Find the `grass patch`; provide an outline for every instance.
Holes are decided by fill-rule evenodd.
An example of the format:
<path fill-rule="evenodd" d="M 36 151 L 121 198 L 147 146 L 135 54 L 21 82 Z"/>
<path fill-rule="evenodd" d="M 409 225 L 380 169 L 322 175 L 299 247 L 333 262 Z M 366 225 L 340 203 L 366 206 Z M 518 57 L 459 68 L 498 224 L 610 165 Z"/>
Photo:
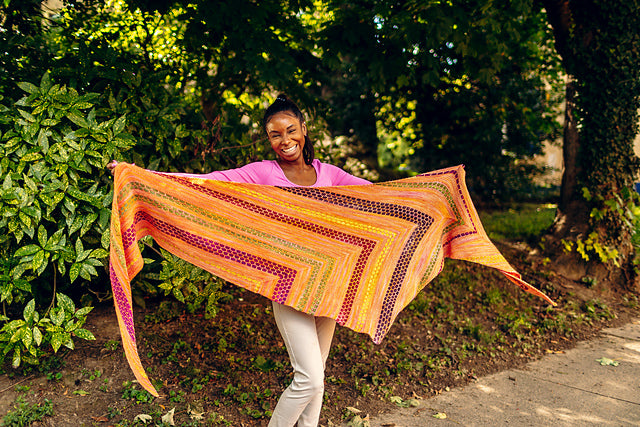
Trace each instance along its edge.
<path fill-rule="evenodd" d="M 18 396 L 15 402 L 13 411 L 9 411 L 2 419 L 2 426 L 7 427 L 11 427 L 28 426 L 35 422 L 42 421 L 47 416 L 51 416 L 53 413 L 53 405 L 50 400 L 46 399 L 41 403 L 30 403 L 25 400 L 23 396 Z"/>
<path fill-rule="evenodd" d="M 528 203 L 515 206 L 505 211 L 500 211 L 480 212 L 479 215 L 485 229 L 490 239 L 495 240 L 529 240 L 538 236 L 552 224 L 556 213 L 557 207 L 553 204 L 532 204 Z"/>

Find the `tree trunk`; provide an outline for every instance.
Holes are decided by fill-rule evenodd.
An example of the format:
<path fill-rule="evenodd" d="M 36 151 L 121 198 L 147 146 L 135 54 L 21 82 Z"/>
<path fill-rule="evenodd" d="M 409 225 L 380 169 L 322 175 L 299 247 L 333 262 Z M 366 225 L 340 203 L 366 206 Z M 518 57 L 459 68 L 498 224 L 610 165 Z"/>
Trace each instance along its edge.
<path fill-rule="evenodd" d="M 578 153 L 579 151 L 579 140 L 578 125 L 576 116 L 575 105 L 576 88 L 572 77 L 568 77 L 565 93 L 564 131 L 563 138 L 563 172 L 561 186 L 561 191 L 559 207 L 559 211 L 564 212 L 569 211 L 572 204 L 576 198 L 577 180 L 579 173 Z"/>
<path fill-rule="evenodd" d="M 580 141 L 575 106 L 576 89 L 573 79 L 569 77 L 566 87 L 566 96 L 564 120 L 563 149 L 563 170 L 560 199 L 555 222 L 553 228 L 553 234 L 560 239 L 585 233 L 587 229 L 589 206 L 580 193 L 578 182 L 581 170 L 579 159 Z"/>
<path fill-rule="evenodd" d="M 569 77 L 567 81 L 564 120 L 563 147 L 563 172 L 561 186 L 561 193 L 555 220 L 553 225 L 545 237 L 547 254 L 552 256 L 555 262 L 555 270 L 563 276 L 578 280 L 587 275 L 587 264 L 581 260 L 577 253 L 565 251 L 563 241 L 570 241 L 584 235 L 588 229 L 588 216 L 589 208 L 585 199 L 579 194 L 578 181 L 580 174 L 579 152 L 580 142 L 576 112 L 575 98 L 577 93 L 573 78 Z"/>

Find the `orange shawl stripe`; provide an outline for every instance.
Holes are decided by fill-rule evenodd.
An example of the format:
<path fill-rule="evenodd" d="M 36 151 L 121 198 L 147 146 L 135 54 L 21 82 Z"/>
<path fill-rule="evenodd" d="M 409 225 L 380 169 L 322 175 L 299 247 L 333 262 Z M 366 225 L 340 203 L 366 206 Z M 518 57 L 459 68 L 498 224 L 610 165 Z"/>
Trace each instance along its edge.
<path fill-rule="evenodd" d="M 111 224 L 110 272 L 116 310 L 126 355 L 134 374 L 144 388 L 156 395 L 137 354 L 130 283 L 144 265 L 137 241 L 149 234 L 166 250 L 232 283 L 309 314 L 333 318 L 341 325 L 369 335 L 375 343 L 381 342 L 397 315 L 442 269 L 445 257 L 471 261 L 497 269 L 519 287 L 552 303 L 548 297 L 522 280 L 487 237 L 466 189 L 463 165 L 423 174 L 412 178 L 369 185 L 332 187 L 279 187 L 234 183 L 158 173 L 122 163 L 116 167 Z"/>

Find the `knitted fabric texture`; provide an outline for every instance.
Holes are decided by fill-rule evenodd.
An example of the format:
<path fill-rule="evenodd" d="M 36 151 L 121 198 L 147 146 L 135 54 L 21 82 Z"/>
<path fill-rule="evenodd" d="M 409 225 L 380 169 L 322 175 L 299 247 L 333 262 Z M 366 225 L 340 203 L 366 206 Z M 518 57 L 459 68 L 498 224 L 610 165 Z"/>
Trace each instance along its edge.
<path fill-rule="evenodd" d="M 137 241 L 148 234 L 166 250 L 232 283 L 308 314 L 333 318 L 339 324 L 370 336 L 375 343 L 380 343 L 402 309 L 442 270 L 445 257 L 475 262 L 497 269 L 520 288 L 553 303 L 546 295 L 523 281 L 487 237 L 466 188 L 463 165 L 400 180 L 360 186 L 318 187 L 280 187 L 173 176 L 145 170 L 123 162 L 116 167 L 111 223 L 110 274 L 116 312 L 127 359 L 139 383 L 153 395 L 158 395 L 144 371 L 137 351 L 130 282 L 144 265 Z"/>

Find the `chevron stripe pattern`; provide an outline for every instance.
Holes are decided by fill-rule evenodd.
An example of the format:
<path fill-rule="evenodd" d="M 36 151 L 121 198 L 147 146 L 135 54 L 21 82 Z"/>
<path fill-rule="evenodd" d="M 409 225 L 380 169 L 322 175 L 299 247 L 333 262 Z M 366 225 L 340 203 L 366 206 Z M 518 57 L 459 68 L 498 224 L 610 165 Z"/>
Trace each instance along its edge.
<path fill-rule="evenodd" d="M 279 187 L 234 183 L 179 176 L 149 171 L 122 162 L 116 167 L 111 224 L 110 273 L 115 305 L 125 351 L 130 366 L 141 385 L 153 394 L 158 395 L 144 371 L 137 352 L 130 282 L 144 265 L 137 241 L 150 234 L 161 247 L 223 279 L 273 300 L 309 314 L 333 318 L 341 325 L 369 335 L 375 343 L 380 343 L 402 309 L 442 270 L 445 257 L 471 261 L 497 269 L 520 288 L 553 303 L 547 296 L 522 280 L 487 237 L 466 189 L 463 165 L 423 174 L 412 178 L 369 185 L 333 187 Z"/>

